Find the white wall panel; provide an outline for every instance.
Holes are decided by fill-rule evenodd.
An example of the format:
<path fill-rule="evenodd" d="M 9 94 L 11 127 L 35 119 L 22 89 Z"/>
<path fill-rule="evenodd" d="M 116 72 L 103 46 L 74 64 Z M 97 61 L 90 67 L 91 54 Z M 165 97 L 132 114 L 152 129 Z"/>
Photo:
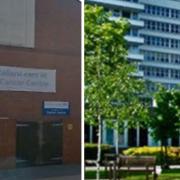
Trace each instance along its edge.
<path fill-rule="evenodd" d="M 0 3 L 0 44 L 3 45 L 19 46 L 26 47 L 34 47 L 35 19 L 35 4 L 34 0 L 1 0 Z"/>

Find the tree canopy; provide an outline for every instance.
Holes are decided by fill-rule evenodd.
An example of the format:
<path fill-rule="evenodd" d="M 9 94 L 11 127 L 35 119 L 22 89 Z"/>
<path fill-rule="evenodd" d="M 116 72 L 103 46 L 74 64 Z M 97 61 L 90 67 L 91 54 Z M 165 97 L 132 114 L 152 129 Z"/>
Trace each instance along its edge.
<path fill-rule="evenodd" d="M 152 134 L 155 140 L 159 141 L 159 140 L 163 143 L 161 144 L 167 143 L 168 138 L 171 138 L 176 137 L 179 132 L 179 127 L 180 116 L 179 112 L 180 106 L 180 92 L 179 90 L 171 89 L 173 90 L 168 90 L 163 87 L 160 87 L 157 93 L 155 94 L 154 99 L 156 105 L 155 106 L 153 109 L 153 115 L 150 122 L 150 126 L 152 129 Z"/>
<path fill-rule="evenodd" d="M 152 131 L 152 135 L 156 141 L 160 141 L 163 148 L 164 145 L 165 149 L 164 153 L 162 148 L 162 152 L 161 162 L 162 168 L 168 169 L 169 167 L 168 157 L 167 153 L 168 139 L 171 138 L 179 137 L 180 120 L 180 116 L 179 112 L 180 108 L 180 91 L 175 89 L 169 90 L 162 86 L 161 86 L 157 92 L 155 93 L 154 100 L 154 106 L 152 110 L 151 118 L 149 122 L 149 127 L 150 127 Z"/>
<path fill-rule="evenodd" d="M 111 125 L 112 119 L 118 119 L 122 121 L 121 126 L 125 119 L 130 122 L 128 123 L 133 125 L 142 119 L 138 117 L 139 113 L 145 113 L 145 109 L 140 102 L 138 94 L 143 94 L 144 89 L 144 85 L 141 79 L 134 78 L 132 74 L 137 71 L 136 70 L 135 64 L 130 63 L 127 59 L 127 44 L 124 39 L 124 37 L 127 32 L 129 28 L 129 24 L 126 20 L 122 19 L 115 21 L 110 20 L 110 14 L 105 12 L 102 7 L 96 6 L 86 5 L 85 8 L 85 101 L 86 105 L 85 112 L 85 120 L 92 124 L 97 124 L 97 117 L 100 113 L 102 118 Z"/>

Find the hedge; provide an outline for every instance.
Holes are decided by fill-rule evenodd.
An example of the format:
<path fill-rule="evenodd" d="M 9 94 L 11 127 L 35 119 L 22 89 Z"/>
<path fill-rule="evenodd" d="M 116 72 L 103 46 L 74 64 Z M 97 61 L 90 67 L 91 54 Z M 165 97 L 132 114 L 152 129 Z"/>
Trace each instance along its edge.
<path fill-rule="evenodd" d="M 123 154 L 126 155 L 134 156 L 143 155 L 152 156 L 152 155 L 156 156 L 157 160 L 157 164 L 160 164 L 161 163 L 162 155 L 161 151 L 161 147 L 149 147 L 146 146 L 142 147 L 138 147 L 128 148 L 128 149 L 123 151 Z M 180 147 L 168 147 L 168 154 L 167 152 L 169 164 L 180 164 Z M 163 151 L 165 151 L 164 149 L 163 147 Z"/>
<path fill-rule="evenodd" d="M 85 159 L 93 160 L 97 159 L 97 144 L 87 143 L 85 145 Z M 110 153 L 112 152 L 114 148 L 110 145 L 106 144 L 101 144 L 101 159 L 104 159 L 104 154 L 106 153 Z"/>

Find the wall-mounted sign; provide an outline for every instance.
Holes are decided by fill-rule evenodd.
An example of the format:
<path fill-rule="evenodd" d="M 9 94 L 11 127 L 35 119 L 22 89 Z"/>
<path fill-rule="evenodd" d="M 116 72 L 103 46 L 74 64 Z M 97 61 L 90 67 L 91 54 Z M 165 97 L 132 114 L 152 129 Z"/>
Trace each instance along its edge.
<path fill-rule="evenodd" d="M 68 115 L 70 110 L 69 106 L 69 102 L 53 101 L 44 101 L 43 108 L 43 114 L 46 115 Z"/>
<path fill-rule="evenodd" d="M 0 90 L 7 91 L 21 91 L 40 92 L 56 92 L 56 70 L 39 69 L 31 68 L 24 68 L 14 67 L 4 66 L 0 66 Z"/>

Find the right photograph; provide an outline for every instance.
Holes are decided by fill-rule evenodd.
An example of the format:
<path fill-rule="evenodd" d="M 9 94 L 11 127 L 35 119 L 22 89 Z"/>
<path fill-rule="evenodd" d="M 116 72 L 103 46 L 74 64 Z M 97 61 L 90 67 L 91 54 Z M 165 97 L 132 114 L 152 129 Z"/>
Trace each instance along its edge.
<path fill-rule="evenodd" d="M 173 180 L 180 179 L 180 0 L 86 0 L 84 7 L 84 47 L 85 51 L 84 76 L 85 81 L 84 90 L 85 115 L 84 116 L 85 123 L 84 127 L 85 165 L 84 169 L 85 179 L 110 179 L 145 180 L 143 179 Z"/>

